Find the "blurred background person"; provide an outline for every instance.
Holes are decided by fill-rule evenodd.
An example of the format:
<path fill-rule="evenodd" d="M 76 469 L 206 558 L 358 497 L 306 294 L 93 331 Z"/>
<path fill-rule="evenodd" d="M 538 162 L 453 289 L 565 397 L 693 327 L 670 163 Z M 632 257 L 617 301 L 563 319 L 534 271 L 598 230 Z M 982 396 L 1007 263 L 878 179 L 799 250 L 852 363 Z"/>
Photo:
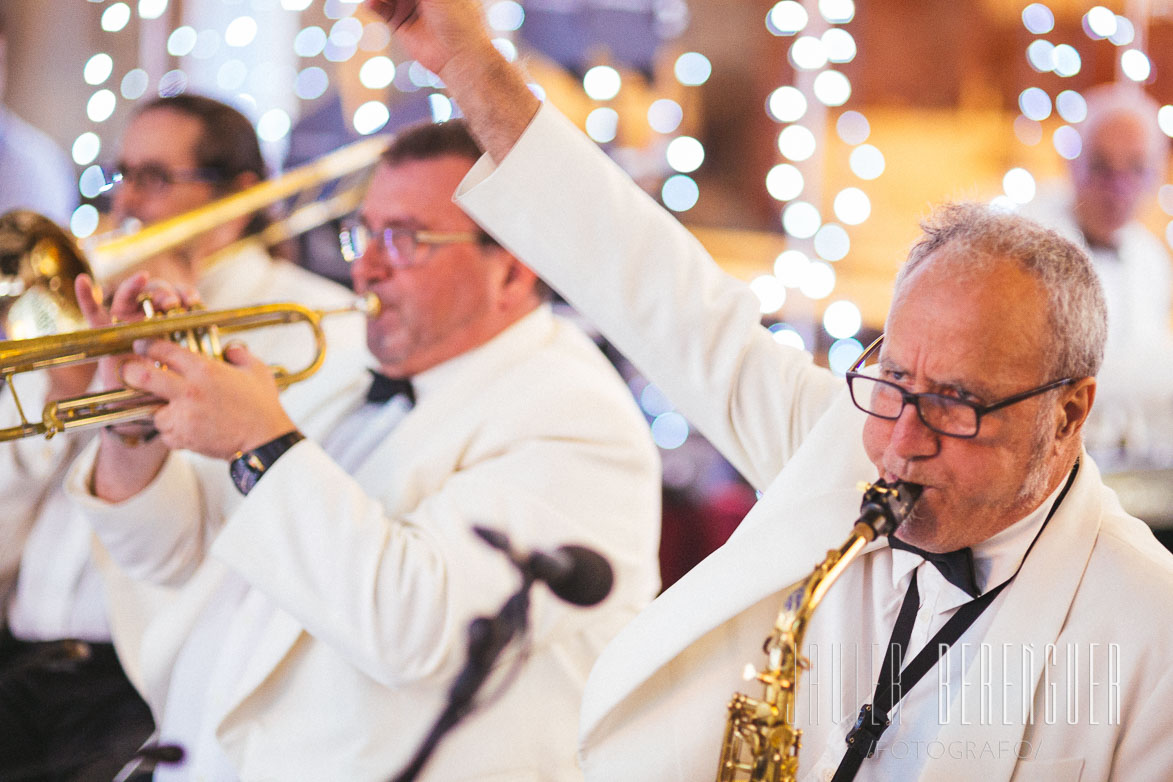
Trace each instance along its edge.
<path fill-rule="evenodd" d="M 28 438 L 0 444 L 0 492 L 5 497 L 4 558 L 0 580 L 4 625 L 0 641 L 0 778 L 16 777 L 26 769 L 40 769 L 77 779 L 109 779 L 152 731 L 151 715 L 124 673 L 112 646 L 104 593 L 91 555 L 91 528 L 73 511 L 62 488 L 64 470 L 92 435 L 82 431 L 45 440 Z M 254 128 L 241 113 L 222 103 L 202 96 L 184 95 L 141 103 L 123 137 L 112 194 L 111 220 L 117 225 L 132 220 L 146 224 L 173 217 L 261 181 L 266 173 Z M 258 242 L 240 240 L 265 221 L 260 215 L 234 219 L 145 264 L 149 271 L 197 291 L 207 307 L 219 309 L 287 299 L 313 306 L 336 306 L 351 301 L 350 291 L 287 262 L 274 260 Z M 40 410 L 42 401 L 84 394 L 93 377 L 93 365 L 18 375 L 14 382 L 26 410 Z M 244 338 L 264 358 L 292 368 L 303 366 L 311 354 L 309 335 L 271 328 L 247 333 Z M 306 386 L 344 371 L 361 372 L 361 330 L 355 322 L 331 325 L 327 365 Z M 146 443 L 154 431 L 131 422 L 114 426 L 111 434 L 132 443 Z M 17 422 L 9 388 L 0 389 L 0 408 L 9 426 Z M 82 657 L 61 665 L 62 651 L 74 650 L 73 641 L 84 641 Z"/>
<path fill-rule="evenodd" d="M 1083 150 L 1069 165 L 1069 183 L 1053 186 L 1021 210 L 1023 214 L 1059 231 L 1089 252 L 1103 284 L 1109 313 L 1109 332 L 1097 401 L 1085 431 L 1088 449 L 1105 471 L 1173 466 L 1173 371 L 1169 361 L 1173 348 L 1170 325 L 1173 267 L 1164 243 L 1144 226 L 1139 219 L 1166 174 L 1169 150 L 1168 139 L 1157 125 L 1158 104 L 1133 83 L 1102 84 L 1086 92 L 1087 116 L 1078 126 Z"/>
<path fill-rule="evenodd" d="M 8 44 L 7 28 L 2 9 L 0 11 L 0 214 L 18 208 L 33 210 L 46 216 L 61 225 L 67 225 L 72 211 L 77 204 L 78 196 L 73 165 L 61 148 L 46 134 L 18 117 L 4 105 Z"/>

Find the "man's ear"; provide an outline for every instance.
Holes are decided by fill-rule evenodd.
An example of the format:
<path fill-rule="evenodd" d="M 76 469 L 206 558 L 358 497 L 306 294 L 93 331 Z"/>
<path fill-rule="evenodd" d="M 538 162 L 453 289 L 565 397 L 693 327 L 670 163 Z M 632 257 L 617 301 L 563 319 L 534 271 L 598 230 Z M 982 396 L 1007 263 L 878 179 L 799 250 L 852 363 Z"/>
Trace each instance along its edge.
<path fill-rule="evenodd" d="M 1077 381 L 1066 389 L 1062 399 L 1061 414 L 1056 434 L 1058 439 L 1062 440 L 1078 434 L 1081 430 L 1093 405 L 1096 393 L 1096 381 L 1094 377 L 1086 377 Z"/>
<path fill-rule="evenodd" d="M 500 247 L 491 247 L 491 252 L 499 255 L 505 263 L 505 272 L 502 284 L 503 300 L 510 303 L 519 303 L 534 295 L 539 279 L 534 272 L 506 250 Z"/>

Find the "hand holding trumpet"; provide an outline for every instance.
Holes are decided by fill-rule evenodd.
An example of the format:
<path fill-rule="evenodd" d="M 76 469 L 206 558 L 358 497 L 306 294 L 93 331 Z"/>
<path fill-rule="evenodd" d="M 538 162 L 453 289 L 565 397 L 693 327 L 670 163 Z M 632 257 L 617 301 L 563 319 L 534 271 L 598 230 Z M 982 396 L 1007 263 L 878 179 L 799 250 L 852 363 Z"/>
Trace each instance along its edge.
<path fill-rule="evenodd" d="M 133 441 L 118 435 L 118 429 L 105 429 L 93 478 L 94 494 L 109 501 L 121 501 L 146 487 L 162 467 L 169 449 L 187 449 L 215 458 L 229 459 L 238 451 L 249 450 L 295 428 L 279 402 L 279 390 L 270 367 L 237 342 L 227 344 L 222 362 L 162 338 L 136 341 L 134 355 L 102 358 L 99 375 L 108 387 L 127 387 L 153 395 L 164 403 L 152 416 L 158 439 Z M 84 315 L 94 328 L 143 318 L 140 301 L 149 301 L 155 309 L 162 311 L 199 306 L 199 298 L 193 289 L 180 289 L 140 272 L 123 282 L 116 291 L 109 311 L 93 295 L 93 282 L 87 277 L 78 277 L 77 290 Z"/>

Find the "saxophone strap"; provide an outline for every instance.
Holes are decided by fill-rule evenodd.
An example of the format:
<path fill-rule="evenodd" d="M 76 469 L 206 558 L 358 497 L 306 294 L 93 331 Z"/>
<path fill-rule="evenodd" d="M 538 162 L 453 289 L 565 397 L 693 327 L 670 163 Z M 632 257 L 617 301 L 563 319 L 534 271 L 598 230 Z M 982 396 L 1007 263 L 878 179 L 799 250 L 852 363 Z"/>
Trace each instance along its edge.
<path fill-rule="evenodd" d="M 846 737 L 848 748 L 831 782 L 852 782 L 864 760 L 872 756 L 881 737 L 890 724 L 889 713 L 893 706 L 935 666 L 948 650 L 973 624 L 1001 592 L 1018 574 L 1042 532 L 1052 518 L 1074 481 L 1079 465 L 1077 460 L 1064 486 L 1013 574 L 999 585 L 961 606 L 907 666 L 903 668 L 904 652 L 909 643 L 919 604 L 919 592 L 915 570 L 898 614 L 881 668 L 871 703 L 862 706 L 855 725 Z"/>

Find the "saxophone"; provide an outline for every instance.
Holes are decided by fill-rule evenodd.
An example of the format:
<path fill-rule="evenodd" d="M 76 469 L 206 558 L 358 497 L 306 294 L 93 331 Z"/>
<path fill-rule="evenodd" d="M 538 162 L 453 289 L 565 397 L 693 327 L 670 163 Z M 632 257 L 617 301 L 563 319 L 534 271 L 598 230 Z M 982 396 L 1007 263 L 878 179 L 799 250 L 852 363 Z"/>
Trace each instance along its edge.
<path fill-rule="evenodd" d="M 890 534 L 904 521 L 923 489 L 917 484 L 898 482 L 889 485 L 881 479 L 865 488 L 859 517 L 848 540 L 838 550 L 830 550 L 822 563 L 805 580 L 787 592 L 772 631 L 763 644 L 768 668 L 746 678 L 755 678 L 764 685 L 764 696 L 758 699 L 736 692 L 728 705 L 729 712 L 716 782 L 793 782 L 797 774 L 801 731 L 793 726 L 795 695 L 800 671 L 809 667 L 809 661 L 799 653 L 810 618 L 832 584 L 867 544 L 877 536 Z"/>

